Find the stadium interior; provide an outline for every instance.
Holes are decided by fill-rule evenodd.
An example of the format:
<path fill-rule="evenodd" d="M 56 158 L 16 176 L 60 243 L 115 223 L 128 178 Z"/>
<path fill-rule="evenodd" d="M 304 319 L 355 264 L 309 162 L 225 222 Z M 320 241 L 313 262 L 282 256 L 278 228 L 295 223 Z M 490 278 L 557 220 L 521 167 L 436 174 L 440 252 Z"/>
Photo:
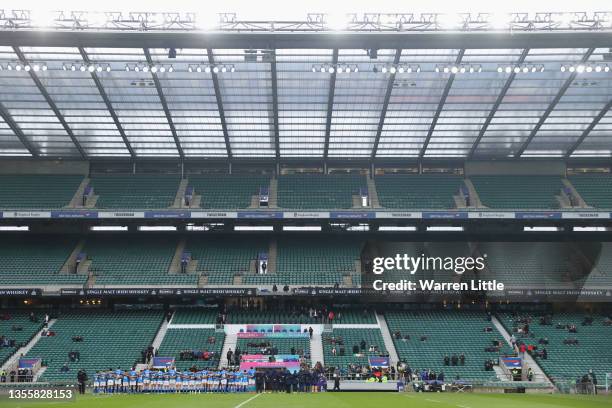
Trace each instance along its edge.
<path fill-rule="evenodd" d="M 51 30 L 41 37 L 33 28 L 0 29 L 0 374 L 3 383 L 74 384 L 81 369 L 92 380 L 100 370 L 153 368 L 156 358 L 165 358 L 180 370 L 219 370 L 243 365 L 235 356 L 267 356 L 258 368 L 293 355 L 304 369 L 320 370 L 332 384 L 337 375 L 346 390 L 419 390 L 420 373 L 435 373 L 423 381 L 432 389 L 445 382 L 446 390 L 539 393 L 608 391 L 612 378 L 612 46 L 610 28 L 541 32 L 534 29 L 509 33 L 354 30 L 339 36 L 317 28 L 271 31 L 235 21 L 214 35 L 185 30 Z M 388 291 L 370 294 L 373 256 L 395 253 L 444 258 L 486 257 L 485 268 L 460 275 L 441 267 L 418 271 L 412 278 L 457 282 L 470 278 L 502 281 L 504 291 L 416 293 L 402 297 Z M 406 274 L 390 267 L 385 276 L 392 280 L 406 279 Z"/>

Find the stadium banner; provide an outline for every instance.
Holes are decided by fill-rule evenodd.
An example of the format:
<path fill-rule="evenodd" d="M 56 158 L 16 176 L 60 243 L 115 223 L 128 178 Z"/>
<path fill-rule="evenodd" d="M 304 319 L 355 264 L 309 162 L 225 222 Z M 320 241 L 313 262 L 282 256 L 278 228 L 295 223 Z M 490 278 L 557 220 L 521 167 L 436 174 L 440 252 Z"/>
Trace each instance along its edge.
<path fill-rule="evenodd" d="M 18 363 L 18 368 L 23 369 L 32 369 L 42 362 L 40 358 L 19 358 Z"/>
<path fill-rule="evenodd" d="M 235 219 L 238 217 L 238 212 L 210 211 L 191 211 L 191 219 L 199 219 L 197 218 L 206 219 L 212 218 Z"/>
<path fill-rule="evenodd" d="M 437 211 L 435 212 L 422 212 L 422 219 L 468 219 L 468 211 Z"/>
<path fill-rule="evenodd" d="M 241 333 L 237 333 L 237 337 L 240 339 L 246 339 L 253 338 L 251 339 L 266 338 L 308 338 L 310 333 L 282 332 L 284 333 L 272 332 L 268 333 L 256 332 L 243 332 Z"/>
<path fill-rule="evenodd" d="M 241 361 L 250 362 L 268 362 L 270 358 L 270 355 L 256 354 L 249 354 L 245 355 L 240 355 Z M 299 355 L 289 354 L 279 354 L 274 356 L 274 360 L 277 362 L 299 362 L 300 358 Z"/>
<path fill-rule="evenodd" d="M 159 369 L 163 369 L 174 366 L 175 362 L 175 358 L 173 357 L 153 357 L 152 366 L 154 368 Z"/>
<path fill-rule="evenodd" d="M 249 324 L 245 326 L 247 332 L 279 332 L 277 333 L 286 332 L 301 332 L 301 324 L 273 324 L 275 325 L 267 324 Z"/>
<path fill-rule="evenodd" d="M 468 219 L 515 219 L 515 213 L 513 212 L 474 212 L 472 211 L 468 213 Z"/>
<path fill-rule="evenodd" d="M 243 219 L 283 219 L 283 212 L 277 211 L 270 212 L 254 211 L 239 211 L 236 218 Z"/>
<path fill-rule="evenodd" d="M 581 212 L 562 212 L 562 219 L 609 219 L 611 216 L 611 214 L 607 212 L 585 212 L 579 211 Z"/>
<path fill-rule="evenodd" d="M 2 213 L 2 218 L 51 218 L 51 212 L 49 211 L 6 211 Z"/>
<path fill-rule="evenodd" d="M 386 212 L 380 211 L 375 213 L 375 218 L 386 219 L 418 219 L 422 218 L 422 212 L 406 212 L 400 211 Z"/>
<path fill-rule="evenodd" d="M 117 211 L 113 212 L 98 212 L 98 218 L 145 218 L 145 212 L 143 211 Z"/>
<path fill-rule="evenodd" d="M 502 361 L 505 366 L 509 369 L 517 368 L 521 368 L 522 366 L 522 359 L 519 357 L 502 357 Z"/>
<path fill-rule="evenodd" d="M 94 219 L 98 218 L 98 211 L 87 211 L 71 210 L 69 211 L 51 211 L 51 218 L 60 218 L 81 219 Z"/>
<path fill-rule="evenodd" d="M 376 211 L 330 211 L 330 219 L 372 219 L 376 218 Z"/>
<path fill-rule="evenodd" d="M 288 219 L 325 219 L 330 218 L 330 212 L 303 211 L 297 211 L 293 212 L 283 212 L 283 218 Z"/>
<path fill-rule="evenodd" d="M 369 362 L 369 366 L 374 367 L 387 368 L 390 366 L 389 357 L 370 357 L 372 356 L 368 357 Z"/>
<path fill-rule="evenodd" d="M 562 219 L 562 212 L 548 212 L 515 212 L 515 219 Z"/>
<path fill-rule="evenodd" d="M 64 288 L 60 289 L 60 295 L 65 296 L 254 296 L 258 291 L 254 288 L 235 288 L 227 287 L 225 288 L 105 288 L 95 289 L 97 288 L 84 289 Z"/>
<path fill-rule="evenodd" d="M 179 219 L 186 218 L 191 218 L 191 211 L 145 211 L 144 216 L 148 219 L 171 218 L 175 218 Z"/>
<path fill-rule="evenodd" d="M 284 368 L 288 371 L 292 373 L 299 371 L 300 366 L 300 362 L 270 362 L 268 361 L 264 362 L 254 361 L 252 362 L 246 361 L 240 363 L 240 371 L 247 371 L 251 369 L 263 369 Z"/>
<path fill-rule="evenodd" d="M 0 297 L 30 297 L 41 296 L 43 292 L 41 289 L 21 289 L 18 288 L 14 289 L 0 289 Z"/>

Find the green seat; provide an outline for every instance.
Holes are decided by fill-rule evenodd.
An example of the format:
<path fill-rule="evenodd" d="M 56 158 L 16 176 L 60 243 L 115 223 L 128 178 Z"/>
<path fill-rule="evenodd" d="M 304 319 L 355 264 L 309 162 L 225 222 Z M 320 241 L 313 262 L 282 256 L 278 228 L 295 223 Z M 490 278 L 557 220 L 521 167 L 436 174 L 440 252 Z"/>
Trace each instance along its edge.
<path fill-rule="evenodd" d="M 359 195 L 359 189 L 367 186 L 367 182 L 365 177 L 360 175 L 335 175 L 307 174 L 291 174 L 278 177 L 278 203 L 279 207 L 291 209 L 348 209 L 353 207 L 353 195 Z"/>
<path fill-rule="evenodd" d="M 270 177 L 261 175 L 243 174 L 230 175 L 222 174 L 217 174 L 213 175 L 189 175 L 188 180 L 188 186 L 194 188 L 195 194 L 201 195 L 200 207 L 210 209 L 243 209 L 248 208 L 251 204 L 252 195 L 259 195 L 260 187 L 269 187 L 270 183 Z"/>
<path fill-rule="evenodd" d="M 198 370 L 218 367 L 225 337 L 224 333 L 215 331 L 215 329 L 187 328 L 169 328 L 159 348 L 158 355 L 164 357 L 174 357 L 176 368 L 180 370 L 186 370 L 196 365 Z M 198 351 L 211 353 L 208 359 L 188 360 L 181 360 L 181 351 Z"/>
<path fill-rule="evenodd" d="M 609 174 L 586 174 L 584 175 L 576 175 L 568 177 L 568 179 L 588 205 L 601 209 L 612 209 L 612 176 Z"/>
<path fill-rule="evenodd" d="M 383 175 L 375 177 L 376 188 L 381 207 L 404 209 L 451 209 L 456 208 L 453 196 L 458 193 L 463 181 L 462 177 L 449 175 Z"/>
<path fill-rule="evenodd" d="M 46 175 L 30 174 L 28 175 L 0 175 L 0 208 L 13 209 L 58 209 L 68 206 L 73 197 L 77 191 L 84 177 L 79 175 Z"/>
<path fill-rule="evenodd" d="M 384 344 L 382 335 L 379 329 L 356 329 L 334 328 L 332 332 L 327 334 L 323 334 L 322 338 L 325 366 L 330 367 L 346 368 L 349 364 L 369 365 L 369 357 L 374 357 L 388 354 Z M 356 355 L 353 352 L 353 347 L 357 344 L 359 351 Z M 376 346 L 378 351 L 369 351 L 371 346 Z M 361 342 L 365 340 L 365 349 L 361 350 Z M 332 339 L 336 339 L 336 345 L 333 344 Z M 340 339 L 344 345 L 337 344 Z M 342 355 L 341 348 L 344 348 L 344 355 Z M 332 351 L 335 346 L 336 354 Z"/>
<path fill-rule="evenodd" d="M 492 209 L 552 209 L 560 207 L 556 201 L 555 196 L 560 194 L 563 185 L 560 176 L 520 175 L 507 176 L 469 176 L 478 194 L 483 205 Z"/>
<path fill-rule="evenodd" d="M 114 175 L 95 175 L 91 177 L 90 186 L 93 187 L 94 194 L 99 196 L 96 204 L 96 208 L 105 209 L 158 209 L 167 208 L 173 205 L 179 186 L 181 180 L 179 175 L 149 174 L 145 175 L 139 174 L 116 174 Z"/>

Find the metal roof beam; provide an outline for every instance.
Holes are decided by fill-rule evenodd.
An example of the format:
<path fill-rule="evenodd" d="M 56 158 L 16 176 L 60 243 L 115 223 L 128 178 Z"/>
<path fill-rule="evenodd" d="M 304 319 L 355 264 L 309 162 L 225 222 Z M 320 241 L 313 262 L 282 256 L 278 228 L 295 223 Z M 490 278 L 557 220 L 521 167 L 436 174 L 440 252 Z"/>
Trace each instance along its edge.
<path fill-rule="evenodd" d="M 425 140 L 421 149 L 419 153 L 419 159 L 423 158 L 427 149 L 436 126 L 437 122 L 442 111 L 451 88 L 455 78 L 456 74 L 451 73 L 448 79 L 436 111 L 433 118 Z M 459 65 L 462 59 L 466 49 L 460 49 L 455 61 L 455 65 Z"/>
<path fill-rule="evenodd" d="M 0 115 L 5 122 L 13 132 L 17 136 L 19 140 L 23 145 L 29 152 L 33 157 L 38 157 L 39 154 L 34 147 L 27 138 L 19 126 L 13 119 L 8 110 L 7 110 L 0 101 Z"/>
<path fill-rule="evenodd" d="M 331 75 L 329 88 L 327 105 L 326 124 L 325 132 L 324 151 L 324 159 L 328 159 L 329 149 L 329 144 L 330 140 L 332 119 L 336 80 L 339 50 L 337 48 L 333 50 L 332 57 L 332 66 L 334 67 L 334 71 Z"/>
<path fill-rule="evenodd" d="M 571 85 L 577 76 L 577 72 L 573 72 L 564 83 L 557 93 L 555 97 L 538 121 L 537 125 L 532 130 L 526 140 L 515 154 L 515 157 L 520 157 L 525 152 L 529 145 L 535 137 L 541 127 L 548 118 L 567 90 Z M 595 48 L 589 48 L 580 61 L 580 63 L 586 63 L 595 50 Z"/>
<path fill-rule="evenodd" d="M 92 71 L 90 73 L 98 91 L 106 106 L 122 138 L 124 143 L 132 158 L 135 159 L 136 155 L 133 149 L 117 116 L 115 112 L 103 86 L 96 72 Z M 91 62 L 86 52 L 83 47 L 78 47 L 79 52 L 83 60 L 86 64 L 90 64 Z"/>
<path fill-rule="evenodd" d="M 612 108 L 612 100 L 610 100 L 599 113 L 584 130 L 581 135 L 576 141 L 568 150 L 565 155 L 565 158 L 569 158 L 578 148 L 594 128 L 601 120 Z"/>
<path fill-rule="evenodd" d="M 177 150 L 181 159 L 184 159 L 184 153 L 178 137 L 168 105 L 164 95 L 162 87 L 158 77 L 156 73 L 151 72 L 152 77 L 163 109 L 169 126 L 176 145 Z M 143 48 L 146 60 L 149 65 L 154 65 L 148 48 Z"/>
<path fill-rule="evenodd" d="M 389 103 L 392 92 L 396 74 L 394 71 L 394 73 L 390 73 L 389 77 L 386 91 L 381 112 L 376 134 L 371 154 L 371 158 L 377 157 L 376 155 L 384 124 Z M 398 65 L 400 61 L 402 50 L 400 47 L 396 51 L 393 63 L 394 67 Z"/>
<path fill-rule="evenodd" d="M 272 100 L 273 110 L 273 128 L 274 136 L 275 154 L 277 159 L 281 158 L 280 157 L 279 124 L 278 103 L 277 65 L 276 67 L 276 54 L 274 50 L 271 50 L 271 59 L 270 63 L 271 69 Z"/>
<path fill-rule="evenodd" d="M 86 160 L 87 155 L 77 139 L 57 106 L 37 75 L 34 70 L 30 70 L 28 74 L 35 84 L 39 91 L 45 99 L 47 103 L 68 135 L 82 158 Z M 29 64 L 23 53 L 18 46 L 12 48 L 22 64 L 27 65 Z"/>
<path fill-rule="evenodd" d="M 515 78 L 516 74 L 514 71 L 512 71 L 506 81 L 493 106 L 489 114 L 480 130 L 478 135 L 471 148 L 467 159 L 472 159 L 477 149 L 480 142 L 487 130 L 492 120 L 495 116 L 499 107 L 503 101 L 509 89 Z M 528 54 L 530 50 L 529 48 L 525 48 L 522 52 L 518 60 L 514 64 L 520 65 L 524 63 Z"/>
<path fill-rule="evenodd" d="M 222 99 L 219 83 L 218 76 L 215 72 L 211 70 L 212 74 L 212 78 L 216 101 L 221 124 L 224 137 L 227 154 L 227 156 L 230 160 L 232 157 L 232 153 L 230 140 L 225 115 Z M 208 48 L 207 53 L 208 60 L 210 65 L 213 66 L 215 65 L 214 55 L 212 49 Z"/>

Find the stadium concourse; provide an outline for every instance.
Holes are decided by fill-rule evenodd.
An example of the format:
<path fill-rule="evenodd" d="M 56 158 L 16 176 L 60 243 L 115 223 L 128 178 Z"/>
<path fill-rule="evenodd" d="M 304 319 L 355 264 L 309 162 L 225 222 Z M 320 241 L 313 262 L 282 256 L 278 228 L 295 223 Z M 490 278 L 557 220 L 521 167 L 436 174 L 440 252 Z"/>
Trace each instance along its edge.
<path fill-rule="evenodd" d="M 215 32 L 198 30 L 193 15 L 158 13 L 112 13 L 60 12 L 43 28 L 27 11 L 0 10 L 0 399 L 2 406 L 28 407 L 28 401 L 5 402 L 4 396 L 79 385 L 76 406 L 208 405 L 214 407 L 415 405 L 425 407 L 604 407 L 612 380 L 612 52 L 610 40 L 612 13 L 515 13 L 501 30 L 487 14 L 457 16 L 456 27 L 438 14 L 352 15 L 341 33 L 331 30 L 328 15 L 310 15 L 304 22 L 241 21 L 237 15 L 223 15 Z M 467 290 L 426 290 L 421 282 L 466 285 Z M 397 289 L 379 291 L 376 281 Z M 404 291 L 409 280 L 422 286 Z"/>

